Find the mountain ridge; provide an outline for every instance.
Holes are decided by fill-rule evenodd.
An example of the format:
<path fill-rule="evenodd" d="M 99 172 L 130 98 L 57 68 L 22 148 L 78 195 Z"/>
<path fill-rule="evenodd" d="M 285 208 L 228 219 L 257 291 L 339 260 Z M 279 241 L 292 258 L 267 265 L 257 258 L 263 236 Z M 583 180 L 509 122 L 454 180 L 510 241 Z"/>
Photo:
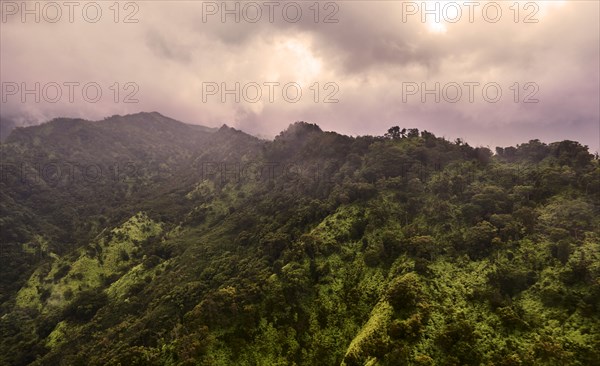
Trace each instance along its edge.
<path fill-rule="evenodd" d="M 383 136 L 345 136 L 304 122 L 294 123 L 273 140 L 263 140 L 226 126 L 211 132 L 195 129 L 155 113 L 113 117 L 97 122 L 60 121 L 19 132 L 7 143 L 0 144 L 2 163 L 0 215 L 0 364 L 15 365 L 223 365 L 290 364 L 348 365 L 481 365 L 593 364 L 598 358 L 600 291 L 600 163 L 585 147 L 571 140 L 548 144 L 536 140 L 495 151 L 437 137 L 429 132 L 393 127 Z"/>

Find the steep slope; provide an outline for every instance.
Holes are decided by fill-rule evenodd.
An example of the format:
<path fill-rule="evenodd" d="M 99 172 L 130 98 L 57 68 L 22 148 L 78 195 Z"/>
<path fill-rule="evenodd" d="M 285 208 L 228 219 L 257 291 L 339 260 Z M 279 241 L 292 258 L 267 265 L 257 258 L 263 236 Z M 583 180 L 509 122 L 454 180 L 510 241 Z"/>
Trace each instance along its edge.
<path fill-rule="evenodd" d="M 494 157 L 489 150 L 438 138 L 429 132 L 412 130 L 407 137 L 347 137 L 304 123 L 295 123 L 273 141 L 261 141 L 224 125 L 178 166 L 177 159 L 163 164 L 169 173 L 154 181 L 149 174 L 138 179 L 146 186 L 142 194 L 127 196 L 118 206 L 126 205 L 129 215 L 96 223 L 95 235 L 72 250 L 45 256 L 32 263 L 27 281 L 10 292 L 0 310 L 0 362 L 17 365 L 278 365 L 484 365 L 592 365 L 597 362 L 600 337 L 600 244 L 599 231 L 600 165 L 583 146 L 569 140 L 548 145 L 536 141 L 500 150 Z M 3 210 L 1 220 L 23 220 L 30 211 L 17 215 Z M 15 205 L 22 205 L 23 199 L 6 188 Z M 42 224 L 33 231 L 48 236 Z M 15 240 L 27 251 L 31 243 Z M 64 155 L 79 148 L 66 146 Z M 24 205 L 35 215 L 36 205 Z"/>
<path fill-rule="evenodd" d="M 175 189 L 185 174 L 190 173 L 193 161 L 201 154 L 214 154 L 218 160 L 222 153 L 231 154 L 237 150 L 236 146 L 227 144 L 224 152 L 222 141 L 230 139 L 221 137 L 217 130 L 184 124 L 154 112 L 112 117 L 97 122 L 69 119 L 56 119 L 42 125 L 16 129 L 1 146 L 2 176 L 0 183 L 2 226 L 2 254 L 7 264 L 0 268 L 0 301 L 4 301 L 11 292 L 5 288 L 13 289 L 21 283 L 13 276 L 18 273 L 27 275 L 37 262 L 53 253 L 62 254 L 87 243 L 106 228 L 121 223 L 141 209 L 150 212 L 158 212 L 152 208 L 159 204 L 164 214 L 172 212 L 179 201 L 170 199 L 168 192 Z M 243 133 L 237 142 L 239 146 L 252 145 L 257 139 Z M 164 195 L 167 199 L 161 202 L 157 199 Z M 189 207 L 180 208 L 187 213 Z M 32 248 L 26 251 L 24 245 Z"/>

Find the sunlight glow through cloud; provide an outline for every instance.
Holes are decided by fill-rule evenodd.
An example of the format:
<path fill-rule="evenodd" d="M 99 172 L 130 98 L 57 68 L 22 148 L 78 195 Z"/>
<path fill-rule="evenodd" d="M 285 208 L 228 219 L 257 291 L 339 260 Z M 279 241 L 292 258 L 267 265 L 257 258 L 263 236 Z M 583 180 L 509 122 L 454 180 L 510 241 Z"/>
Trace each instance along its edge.
<path fill-rule="evenodd" d="M 33 87 L 33 83 L 96 82 L 102 85 L 104 97 L 99 103 L 83 102 L 80 92 L 75 103 L 68 102 L 66 95 L 56 103 L 23 103 L 19 95 L 9 95 L 0 112 L 1 118 L 41 122 L 57 117 L 78 117 L 95 120 L 111 115 L 155 110 L 184 122 L 213 126 L 228 125 L 256 134 L 273 137 L 293 121 L 301 119 L 347 134 L 378 134 L 395 124 L 428 129 L 441 135 L 465 137 L 474 143 L 508 145 L 534 138 L 551 141 L 567 138 L 587 144 L 595 151 L 600 147 L 598 128 L 599 51 L 598 46 L 600 1 L 537 1 L 517 0 L 475 1 L 474 22 L 469 22 L 468 0 L 408 1 L 429 8 L 425 21 L 417 10 L 404 21 L 403 1 L 342 1 L 335 3 L 339 9 L 321 7 L 318 16 L 320 21 L 333 14 L 339 23 L 315 23 L 314 2 L 297 2 L 304 7 L 304 17 L 298 22 L 286 22 L 279 6 L 271 23 L 265 8 L 260 22 L 235 21 L 232 15 L 225 24 L 218 13 L 203 22 L 202 3 L 194 1 L 147 1 L 138 3 L 137 23 L 114 23 L 111 3 L 99 2 L 104 8 L 104 16 L 99 23 L 86 22 L 80 16 L 71 24 L 66 8 L 61 22 L 23 23 L 18 13 L 2 24 L 0 62 L 2 80 Z M 303 99 L 297 103 L 286 102 L 278 89 L 275 102 L 267 101 L 267 87 L 262 87 L 263 98 L 257 102 L 235 102 L 231 96 L 224 104 L 218 94 L 204 103 L 202 91 L 206 81 L 233 88 L 237 81 L 241 84 L 273 82 L 302 84 Z M 474 103 L 466 102 L 468 91 L 463 88 L 463 101 L 456 103 L 422 101 L 420 94 L 403 103 L 403 82 L 411 82 L 430 91 L 438 81 L 441 90 L 448 83 L 497 83 L 502 87 L 503 99 L 497 104 L 483 101 L 480 87 Z M 139 86 L 139 103 L 115 103 L 110 85 L 134 82 Z M 519 101 L 529 94 L 523 87 L 529 81 L 539 86 L 539 104 L 514 103 L 513 85 L 520 85 Z M 481 10 L 490 2 L 502 6 L 502 19 L 496 23 L 484 21 Z M 323 103 L 324 98 L 334 89 L 323 89 L 328 82 L 339 86 L 338 103 Z M 310 86 L 320 84 L 319 104 L 314 102 L 314 93 Z M 522 22 L 534 10 L 537 23 Z M 517 23 L 511 6 L 519 9 Z M 121 100 L 128 93 L 121 89 Z"/>

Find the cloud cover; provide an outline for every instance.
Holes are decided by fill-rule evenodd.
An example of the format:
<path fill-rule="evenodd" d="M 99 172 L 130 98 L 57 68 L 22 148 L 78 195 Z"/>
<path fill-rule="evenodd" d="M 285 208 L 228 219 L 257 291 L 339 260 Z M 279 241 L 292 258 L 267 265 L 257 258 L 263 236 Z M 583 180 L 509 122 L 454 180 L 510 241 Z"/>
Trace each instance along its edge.
<path fill-rule="evenodd" d="M 305 120 L 344 134 L 381 134 L 393 125 L 425 129 L 449 138 L 461 137 L 475 145 L 506 146 L 537 138 L 547 142 L 565 139 L 578 140 L 595 151 L 600 150 L 600 38 L 598 1 L 554 1 L 518 2 L 518 15 L 512 1 L 477 1 L 471 18 L 465 1 L 408 2 L 404 1 L 268 2 L 135 1 L 118 3 L 118 15 L 113 2 L 77 2 L 71 23 L 64 1 L 48 7 L 47 2 L 29 1 L 26 5 L 31 12 L 24 17 L 21 2 L 2 1 L 0 31 L 0 78 L 3 84 L 0 117 L 41 122 L 60 116 L 100 119 L 110 115 L 152 110 L 188 123 L 218 126 L 224 123 L 257 135 L 273 136 L 295 120 Z M 207 82 L 232 89 L 240 82 L 240 101 L 236 102 L 233 94 L 202 95 Z M 87 83 L 97 83 L 103 92 L 99 102 L 85 101 L 80 89 Z M 12 96 L 14 85 L 31 89 L 40 82 L 40 102 L 30 93 L 23 103 L 20 89 Z M 437 103 L 434 94 L 405 94 L 416 86 L 434 90 L 438 82 L 440 99 Z M 433 10 L 437 3 L 441 22 L 437 25 L 431 12 L 422 23 L 424 6 Z M 53 82 L 61 86 L 62 96 L 56 103 L 47 102 L 56 95 Z M 232 13 L 223 17 L 224 6 L 230 10 L 239 7 L 239 24 Z M 469 89 L 464 83 L 474 83 L 473 103 L 469 101 Z M 75 83 L 72 103 L 65 83 Z M 292 103 L 298 84 L 303 94 L 298 102 Z M 90 21 L 98 7 L 103 12 L 96 23 Z M 498 102 L 492 102 L 498 86 L 503 94 Z M 459 102 L 448 102 L 457 96 L 457 85 L 463 94 Z M 492 22 L 496 9 L 503 11 L 498 22 Z M 122 102 L 133 92 L 136 103 Z M 59 21 L 50 23 L 57 16 L 56 9 L 63 11 Z M 95 88 L 90 88 L 86 97 L 93 100 Z M 257 84 L 263 97 L 255 100 Z M 291 83 L 284 97 L 281 86 Z M 528 14 L 537 23 L 525 23 Z M 523 103 L 527 99 L 538 99 L 538 103 Z M 482 86 L 492 85 L 483 96 Z M 456 8 L 463 14 L 456 22 Z M 276 91 L 270 103 L 268 91 Z M 298 7 L 303 14 L 295 21 Z M 270 82 L 281 83 L 269 90 Z"/>

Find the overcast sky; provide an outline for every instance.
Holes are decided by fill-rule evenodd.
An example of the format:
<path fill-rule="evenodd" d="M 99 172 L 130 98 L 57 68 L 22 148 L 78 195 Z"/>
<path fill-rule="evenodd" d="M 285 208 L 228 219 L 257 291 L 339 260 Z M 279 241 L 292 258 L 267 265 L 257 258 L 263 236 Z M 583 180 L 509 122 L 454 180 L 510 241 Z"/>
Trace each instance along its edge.
<path fill-rule="evenodd" d="M 391 1 L 285 2 L 227 2 L 228 14 L 222 2 L 178 1 L 143 1 L 121 2 L 116 7 L 113 1 L 54 3 L 30 1 L 23 10 L 22 1 L 1 0 L 0 47 L 2 94 L 0 117 L 19 121 L 40 122 L 61 116 L 98 120 L 110 115 L 154 111 L 187 123 L 215 126 L 226 124 L 259 136 L 272 137 L 294 121 L 302 120 L 319 124 L 323 129 L 348 134 L 383 134 L 390 126 L 417 127 L 451 139 L 461 137 L 474 146 L 509 146 L 536 138 L 546 142 L 568 139 L 580 141 L 594 152 L 600 150 L 599 1 L 518 1 L 454 1 L 420 2 Z M 34 93 L 23 93 L 24 89 L 34 89 L 39 82 L 39 102 Z M 223 87 L 233 91 L 239 82 L 239 102 L 234 92 L 223 94 Z M 98 87 L 103 94 L 96 98 Z"/>

